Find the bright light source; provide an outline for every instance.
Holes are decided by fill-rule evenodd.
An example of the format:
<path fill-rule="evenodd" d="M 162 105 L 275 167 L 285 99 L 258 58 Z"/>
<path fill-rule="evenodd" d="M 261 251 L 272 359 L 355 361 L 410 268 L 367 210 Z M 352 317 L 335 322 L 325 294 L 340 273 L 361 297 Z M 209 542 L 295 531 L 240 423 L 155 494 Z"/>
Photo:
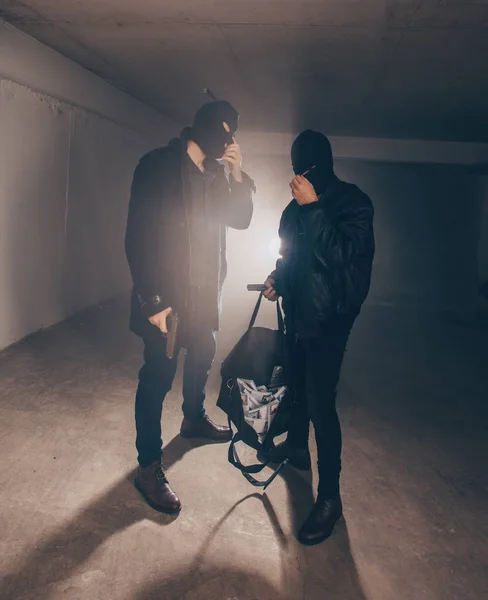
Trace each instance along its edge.
<path fill-rule="evenodd" d="M 280 247 L 281 243 L 279 237 L 275 237 L 269 244 L 269 251 L 273 259 L 277 260 L 280 256 Z"/>

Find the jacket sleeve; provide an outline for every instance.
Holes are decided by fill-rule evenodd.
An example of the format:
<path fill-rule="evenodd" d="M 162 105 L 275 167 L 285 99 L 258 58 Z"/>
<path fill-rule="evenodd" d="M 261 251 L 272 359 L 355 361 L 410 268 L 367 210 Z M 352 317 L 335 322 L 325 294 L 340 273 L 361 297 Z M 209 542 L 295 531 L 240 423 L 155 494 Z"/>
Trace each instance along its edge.
<path fill-rule="evenodd" d="M 254 183 L 250 177 L 246 174 L 242 173 L 243 179 L 242 183 L 236 181 L 230 175 L 230 192 L 228 200 L 221 207 L 221 217 L 223 225 L 239 230 L 244 230 L 248 228 L 251 222 L 253 211 L 253 204 L 252 195 L 256 190 Z"/>
<path fill-rule="evenodd" d="M 275 282 L 274 288 L 279 296 L 283 295 L 283 289 L 284 273 L 286 266 L 286 261 L 288 253 L 286 239 L 284 235 L 283 221 L 285 214 L 284 212 L 281 218 L 279 230 L 280 246 L 280 258 L 277 259 L 275 269 L 268 277 L 269 278 L 274 280 Z"/>
<path fill-rule="evenodd" d="M 163 280 L 159 252 L 160 242 L 161 196 L 162 181 L 161 169 L 155 168 L 155 157 L 147 155 L 141 159 L 134 173 L 132 185 L 125 241 L 125 249 L 135 290 L 137 294 L 143 313 L 148 317 L 158 313 L 171 306 L 171 299 Z"/>
<path fill-rule="evenodd" d="M 273 287 L 279 296 L 283 296 L 283 285 L 282 287 L 283 279 L 284 264 L 282 258 L 279 258 L 276 263 L 276 266 L 274 271 L 269 274 L 268 279 L 272 279 L 275 282 Z"/>
<path fill-rule="evenodd" d="M 305 235 L 313 245 L 314 254 L 318 262 L 326 269 L 333 269 L 343 266 L 359 255 L 367 253 L 374 244 L 373 224 L 374 210 L 370 200 L 365 194 L 359 193 L 354 195 L 338 210 L 334 211 L 334 214 L 329 214 L 327 203 L 322 201 L 300 207 L 300 216 L 303 226 Z"/>

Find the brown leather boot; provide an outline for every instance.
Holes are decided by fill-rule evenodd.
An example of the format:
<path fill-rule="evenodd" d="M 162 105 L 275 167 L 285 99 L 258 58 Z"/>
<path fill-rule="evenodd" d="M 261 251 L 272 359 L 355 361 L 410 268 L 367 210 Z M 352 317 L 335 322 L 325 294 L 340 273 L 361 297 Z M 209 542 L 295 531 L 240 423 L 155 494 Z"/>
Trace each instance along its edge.
<path fill-rule="evenodd" d="M 174 514 L 179 512 L 181 508 L 180 500 L 171 488 L 167 480 L 160 461 L 157 461 L 146 467 L 139 466 L 135 478 L 135 486 L 142 494 L 150 506 L 157 511 L 170 514 Z"/>
<path fill-rule="evenodd" d="M 217 441 L 226 442 L 232 440 L 232 431 L 227 427 L 223 426 L 219 426 L 212 422 L 209 417 L 206 415 L 201 418 L 196 420 L 184 419 L 180 431 L 181 436 L 185 438 L 204 438 Z"/>

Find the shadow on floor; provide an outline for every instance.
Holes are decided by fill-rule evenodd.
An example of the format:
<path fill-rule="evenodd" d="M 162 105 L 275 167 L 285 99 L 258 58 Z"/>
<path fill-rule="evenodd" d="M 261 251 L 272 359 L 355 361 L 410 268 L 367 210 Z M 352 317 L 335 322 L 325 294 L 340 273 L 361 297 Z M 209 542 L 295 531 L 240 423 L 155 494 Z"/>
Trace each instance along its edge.
<path fill-rule="evenodd" d="M 299 547 L 287 537 L 281 526 L 276 512 L 268 496 L 257 492 L 241 499 L 223 516 L 213 529 L 190 565 L 157 582 L 149 584 L 136 593 L 132 600 L 317 600 L 366 600 L 350 549 L 347 527 L 344 521 L 339 523 L 332 538 L 320 546 L 312 548 Z M 207 563 L 205 556 L 223 524 L 240 504 L 252 500 L 262 502 L 276 538 L 280 555 L 281 573 L 273 573 L 267 578 L 265 573 L 247 570 L 245 565 Z M 294 496 L 298 506 L 300 497 Z"/>
<path fill-rule="evenodd" d="M 192 439 L 186 439 L 177 434 L 170 442 L 164 446 L 163 455 L 163 462 L 165 470 L 169 470 L 177 463 L 184 458 L 185 454 L 190 451 L 204 446 L 217 445 L 227 446 L 221 442 L 204 439 L 200 439 L 196 438 Z"/>
<path fill-rule="evenodd" d="M 299 549 L 297 557 L 302 587 L 302 595 L 300 600 L 366 600 L 350 545 L 348 530 L 346 521 L 343 517 L 337 524 L 331 537 L 325 542 L 317 546 L 311 547 L 302 546 L 297 543 Z M 288 491 L 288 499 L 292 524 L 292 535 L 297 536 L 298 532 L 314 505 L 313 480 L 312 472 L 301 473 L 290 466 L 286 466 L 281 473 L 281 477 L 285 481 Z M 271 511 L 267 511 L 271 519 Z M 289 559 L 294 560 L 293 554 Z"/>
<path fill-rule="evenodd" d="M 143 595 L 137 595 L 134 600 L 225 600 L 237 598 L 244 600 L 267 600 L 273 598 L 288 600 L 367 600 L 362 587 L 351 549 L 346 521 L 342 518 L 337 525 L 331 538 L 319 546 L 305 548 L 283 531 L 278 515 L 284 509 L 280 506 L 276 509 L 267 493 L 256 492 L 243 498 L 221 519 L 203 545 L 194 562 L 194 568 L 172 577 L 143 591 Z M 261 575 L 234 568 L 204 570 L 205 553 L 224 522 L 239 505 L 250 500 L 257 500 L 262 502 L 279 548 L 281 569 L 280 590 L 275 590 L 270 582 L 262 579 Z M 292 525 L 292 534 L 294 538 L 314 505 L 312 473 L 301 473 L 290 467 L 285 467 L 280 474 L 288 489 L 288 499 Z"/>
<path fill-rule="evenodd" d="M 134 596 L 134 600 L 233 600 L 238 598 L 244 600 L 288 600 L 292 597 L 288 594 L 286 561 L 285 557 L 288 549 L 288 541 L 271 503 L 266 495 L 257 492 L 244 497 L 232 506 L 227 512 L 217 523 L 207 537 L 190 565 L 158 582 L 149 585 L 143 588 Z M 206 563 L 207 554 L 212 543 L 218 536 L 221 528 L 234 511 L 242 504 L 252 500 L 256 500 L 262 503 L 268 516 L 278 542 L 282 562 L 281 584 L 279 588 L 272 584 L 263 573 L 250 572 L 246 569 L 246 565 L 218 565 Z M 230 561 L 236 558 L 230 556 Z"/>
<path fill-rule="evenodd" d="M 134 596 L 134 600 L 254 600 L 290 600 L 290 596 L 284 594 L 260 574 L 232 568 L 220 568 L 213 565 L 206 569 L 202 569 L 191 575 L 184 570 L 169 577 L 158 583 L 147 586 Z"/>
<path fill-rule="evenodd" d="M 194 600 L 239 598 L 245 600 L 288 600 L 290 588 L 303 590 L 303 594 L 294 594 L 293 600 L 318 600 L 323 598 L 324 569 L 328 573 L 327 584 L 328 597 L 344 600 L 364 600 L 349 547 L 347 528 L 341 523 L 332 539 L 318 548 L 299 548 L 298 554 L 299 567 L 289 568 L 297 559 L 297 544 L 290 540 L 283 531 L 274 507 L 266 494 L 253 493 L 237 502 L 218 522 L 202 545 L 191 565 L 185 569 L 143 589 L 135 595 L 136 600 Z M 88 505 L 74 518 L 29 552 L 12 572 L 6 574 L 0 586 L 0 599 L 9 600 L 20 598 L 46 600 L 59 591 L 57 585 L 67 580 L 112 536 L 143 520 L 150 520 L 161 526 L 169 525 L 178 517 L 159 514 L 152 510 L 138 495 L 133 486 L 133 470 Z M 253 499 L 262 502 L 276 538 L 281 558 L 281 589 L 277 589 L 263 574 L 250 573 L 241 565 L 206 565 L 206 553 L 223 524 L 240 504 Z M 288 486 L 295 531 L 306 516 L 313 502 L 312 484 L 290 468 L 282 474 Z M 164 456 L 165 467 L 169 470 L 190 450 L 206 445 L 204 441 L 186 440 L 178 436 L 166 445 Z M 321 586 L 314 589 L 314 581 L 322 582 Z M 292 587 L 289 577 L 296 578 Z"/>
<path fill-rule="evenodd" d="M 292 531 L 293 535 L 297 536 L 299 530 L 311 511 L 314 504 L 313 481 L 312 471 L 301 473 L 290 466 L 285 466 L 280 475 L 287 487 L 288 491 L 289 504 L 292 520 Z"/>
<path fill-rule="evenodd" d="M 18 598 L 31 597 L 37 600 L 45 600 L 50 597 L 52 591 L 51 586 L 68 579 L 106 540 L 118 532 L 122 531 L 143 520 L 150 520 L 162 526 L 167 526 L 178 517 L 160 514 L 149 507 L 141 498 L 133 486 L 134 470 L 133 470 L 89 504 L 74 518 L 56 531 L 45 541 L 41 542 L 21 560 L 15 570 L 4 575 L 3 580 L 0 584 L 0 599 L 5 600 L 14 600 Z M 168 470 L 192 449 L 205 445 L 202 441 L 185 440 L 178 435 L 165 448 L 165 465 Z"/>

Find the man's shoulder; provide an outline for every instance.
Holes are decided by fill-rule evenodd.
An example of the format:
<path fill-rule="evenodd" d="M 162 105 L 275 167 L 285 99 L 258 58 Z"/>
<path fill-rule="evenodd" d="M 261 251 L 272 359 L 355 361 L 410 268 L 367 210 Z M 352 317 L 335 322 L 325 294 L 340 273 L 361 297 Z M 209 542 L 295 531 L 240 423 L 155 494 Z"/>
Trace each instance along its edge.
<path fill-rule="evenodd" d="M 295 220 L 298 214 L 298 210 L 299 206 L 296 201 L 292 199 L 285 208 L 282 213 L 280 224 L 281 229 L 289 227 L 291 223 Z"/>
<path fill-rule="evenodd" d="M 341 201 L 352 206 L 361 207 L 369 207 L 373 208 L 372 202 L 369 196 L 357 185 L 338 180 L 338 196 L 343 200 Z"/>
<path fill-rule="evenodd" d="M 158 147 L 151 150 L 146 153 L 141 157 L 140 161 L 148 161 L 160 159 L 166 155 L 168 151 L 168 146 L 163 146 L 165 147 Z"/>
<path fill-rule="evenodd" d="M 157 166 L 162 167 L 167 163 L 175 159 L 175 154 L 170 146 L 166 146 L 153 149 L 142 156 L 139 161 L 139 166 L 142 168 L 153 166 Z"/>
<path fill-rule="evenodd" d="M 283 212 L 283 216 L 288 216 L 295 213 L 298 213 L 298 210 L 299 206 L 295 199 L 292 199 L 287 205 L 284 210 Z"/>
<path fill-rule="evenodd" d="M 139 161 L 139 165 L 145 166 L 152 165 L 156 165 L 160 167 L 170 163 L 173 167 L 175 161 L 181 160 L 183 147 L 183 141 L 179 138 L 172 138 L 166 146 L 157 147 L 149 151 L 142 156 Z"/>
<path fill-rule="evenodd" d="M 174 185 L 178 180 L 179 167 L 181 164 L 181 153 L 177 152 L 174 147 L 170 145 L 153 149 L 142 156 L 139 161 L 133 175 L 131 197 L 134 199 L 147 196 L 148 193 L 160 190 L 163 182 L 167 185 Z"/>

